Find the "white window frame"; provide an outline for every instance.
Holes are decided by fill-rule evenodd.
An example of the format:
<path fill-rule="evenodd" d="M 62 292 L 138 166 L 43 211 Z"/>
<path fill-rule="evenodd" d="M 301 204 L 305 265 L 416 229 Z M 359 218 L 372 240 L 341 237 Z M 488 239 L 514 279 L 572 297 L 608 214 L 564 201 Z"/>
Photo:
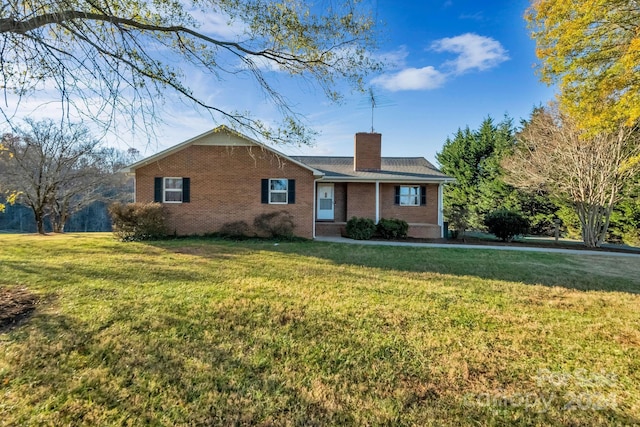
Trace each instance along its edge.
<path fill-rule="evenodd" d="M 184 182 L 182 177 L 163 177 L 163 203 L 183 203 L 183 196 Z M 171 188 L 167 188 L 166 184 L 169 179 L 179 180 L 182 184 L 180 189 Z M 180 201 L 172 200 L 167 200 L 167 192 L 180 193 Z"/>
<path fill-rule="evenodd" d="M 410 185 L 400 185 L 399 204 L 401 206 L 421 206 L 421 199 L 422 195 L 420 186 Z M 403 189 L 409 189 L 408 194 L 403 194 Z M 417 189 L 416 194 L 411 194 L 411 189 Z"/>
<path fill-rule="evenodd" d="M 288 204 L 289 180 L 282 178 L 271 178 L 268 183 L 269 187 L 268 186 L 269 193 L 268 198 L 269 204 Z M 271 185 L 272 181 L 285 181 L 285 190 L 273 190 Z M 272 201 L 272 194 L 285 194 L 285 201 Z"/>

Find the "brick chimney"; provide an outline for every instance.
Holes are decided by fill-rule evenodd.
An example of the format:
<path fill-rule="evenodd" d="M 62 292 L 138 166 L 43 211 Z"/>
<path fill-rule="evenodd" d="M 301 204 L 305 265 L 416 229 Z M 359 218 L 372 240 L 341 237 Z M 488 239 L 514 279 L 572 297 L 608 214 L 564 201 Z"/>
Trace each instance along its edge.
<path fill-rule="evenodd" d="M 356 133 L 355 136 L 354 161 L 354 170 L 358 171 L 369 170 L 381 170 L 381 133 Z"/>

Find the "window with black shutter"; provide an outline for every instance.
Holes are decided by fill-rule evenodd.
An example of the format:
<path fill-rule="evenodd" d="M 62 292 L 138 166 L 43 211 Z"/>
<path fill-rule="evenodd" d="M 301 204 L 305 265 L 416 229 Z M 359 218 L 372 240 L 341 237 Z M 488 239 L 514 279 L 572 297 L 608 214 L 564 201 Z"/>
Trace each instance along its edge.
<path fill-rule="evenodd" d="M 190 203 L 190 178 L 186 177 L 154 177 L 154 201 L 160 203 Z"/>
<path fill-rule="evenodd" d="M 422 203 L 422 194 L 425 193 L 423 189 L 424 187 L 408 185 L 401 186 L 396 186 L 395 191 L 395 204 L 402 206 L 420 206 Z"/>
<path fill-rule="evenodd" d="M 295 180 L 291 179 L 275 178 L 269 179 L 261 179 L 261 202 L 264 204 L 295 204 Z"/>

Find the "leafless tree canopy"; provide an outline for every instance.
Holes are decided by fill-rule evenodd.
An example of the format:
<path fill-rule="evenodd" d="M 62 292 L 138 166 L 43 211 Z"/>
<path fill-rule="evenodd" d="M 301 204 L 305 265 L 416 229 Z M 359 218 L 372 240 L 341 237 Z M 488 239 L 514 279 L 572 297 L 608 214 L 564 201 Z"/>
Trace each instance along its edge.
<path fill-rule="evenodd" d="M 584 243 L 588 246 L 599 246 L 605 238 L 611 212 L 620 195 L 620 191 L 624 183 L 638 172 L 638 157 L 640 153 L 640 145 L 637 127 L 619 126 L 616 132 L 586 136 L 569 116 L 558 111 L 555 107 L 537 109 L 518 137 L 518 145 L 514 154 L 503 162 L 503 166 L 508 173 L 508 180 L 510 184 L 531 190 L 543 190 L 552 196 L 571 204 L 575 209 L 581 223 Z"/>
<path fill-rule="evenodd" d="M 124 177 L 115 174 L 115 168 L 122 167 L 124 162 L 120 159 L 117 150 L 100 148 L 98 143 L 83 126 L 61 127 L 59 123 L 48 120 L 37 122 L 28 120 L 26 129 L 18 128 L 16 133 L 3 135 L 1 143 L 4 148 L 0 156 L 0 181 L 3 191 L 18 195 L 17 201 L 29 207 L 33 211 L 38 232 L 44 234 L 44 220 L 48 216 L 55 232 L 62 232 L 69 217 L 90 204 L 104 197 L 106 188 L 116 188 L 118 183 Z"/>
<path fill-rule="evenodd" d="M 378 66 L 366 52 L 373 44 L 373 23 L 358 0 L 337 0 L 316 5 L 300 0 L 194 0 L 189 3 L 170 0 L 4 0 L 0 9 L 0 83 L 5 95 L 0 110 L 7 121 L 13 119 L 19 102 L 38 92 L 55 94 L 65 119 L 75 115 L 83 115 L 109 128 L 118 117 L 138 118 L 136 125 L 148 126 L 159 116 L 156 109 L 168 89 L 179 94 L 183 99 L 211 112 L 214 119 L 252 132 L 275 142 L 307 143 L 310 135 L 291 105 L 278 91 L 267 70 L 274 69 L 312 81 L 332 100 L 340 98 L 335 89 L 338 81 L 347 81 L 360 88 L 364 74 Z M 230 111 L 210 101 L 205 94 L 195 93 L 189 84 L 191 70 L 197 70 L 207 78 L 223 82 L 225 77 L 248 75 L 281 111 L 282 123 L 271 128 L 246 112 Z M 200 18 L 213 14 L 234 22 L 242 31 L 227 41 L 201 26 Z"/>

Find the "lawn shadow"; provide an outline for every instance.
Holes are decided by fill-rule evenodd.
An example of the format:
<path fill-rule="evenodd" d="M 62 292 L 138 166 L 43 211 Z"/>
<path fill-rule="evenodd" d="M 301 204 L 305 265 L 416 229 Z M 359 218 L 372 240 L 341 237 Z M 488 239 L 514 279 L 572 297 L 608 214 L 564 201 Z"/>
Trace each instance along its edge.
<path fill-rule="evenodd" d="M 189 254 L 209 259 L 231 257 L 241 260 L 242 256 L 257 251 L 262 251 L 318 258 L 321 264 L 326 261 L 336 265 L 349 265 L 383 269 L 389 271 L 417 273 L 431 273 L 455 276 L 467 276 L 490 280 L 495 280 L 563 288 L 584 291 L 601 291 L 640 294 L 640 264 L 636 258 L 609 257 L 605 255 L 580 255 L 534 252 L 505 251 L 488 249 L 434 248 L 365 245 L 319 242 L 287 242 L 253 241 L 235 242 L 217 239 L 181 239 L 174 241 L 149 242 L 153 247 L 181 254 Z M 223 250 L 211 250 L 212 246 L 223 245 Z"/>
<path fill-rule="evenodd" d="M 400 247 L 314 242 L 273 245 L 262 245 L 260 249 L 283 253 L 300 255 L 318 258 L 339 265 L 353 265 L 417 273 L 433 273 L 445 275 L 477 277 L 483 279 L 505 281 L 585 291 L 623 292 L 633 294 L 640 294 L 640 262 L 634 258 L 621 258 L 596 255 L 576 255 L 534 252 L 522 252 L 482 249 Z"/>

